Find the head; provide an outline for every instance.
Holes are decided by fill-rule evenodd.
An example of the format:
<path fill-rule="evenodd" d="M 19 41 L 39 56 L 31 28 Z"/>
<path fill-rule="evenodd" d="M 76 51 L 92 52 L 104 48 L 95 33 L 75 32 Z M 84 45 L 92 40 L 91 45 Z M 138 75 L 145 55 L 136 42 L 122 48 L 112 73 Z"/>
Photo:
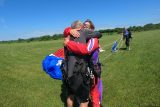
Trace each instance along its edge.
<path fill-rule="evenodd" d="M 83 23 L 83 27 L 86 29 L 94 30 L 95 28 L 95 27 L 92 21 L 88 19 Z"/>
<path fill-rule="evenodd" d="M 126 31 L 129 29 L 126 27 L 123 29 Z"/>
<path fill-rule="evenodd" d="M 82 22 L 81 22 L 78 20 L 74 21 L 71 25 L 71 28 L 74 29 L 81 29 L 83 26 Z"/>

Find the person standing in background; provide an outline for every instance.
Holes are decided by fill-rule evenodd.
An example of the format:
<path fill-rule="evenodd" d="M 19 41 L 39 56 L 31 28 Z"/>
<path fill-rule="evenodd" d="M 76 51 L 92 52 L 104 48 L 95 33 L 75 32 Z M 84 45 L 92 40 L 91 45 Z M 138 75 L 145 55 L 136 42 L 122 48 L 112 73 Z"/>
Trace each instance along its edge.
<path fill-rule="evenodd" d="M 132 35 L 130 30 L 125 28 L 124 27 L 123 36 L 123 40 L 125 40 L 126 50 L 130 50 L 130 39 L 132 38 L 131 34 Z"/>

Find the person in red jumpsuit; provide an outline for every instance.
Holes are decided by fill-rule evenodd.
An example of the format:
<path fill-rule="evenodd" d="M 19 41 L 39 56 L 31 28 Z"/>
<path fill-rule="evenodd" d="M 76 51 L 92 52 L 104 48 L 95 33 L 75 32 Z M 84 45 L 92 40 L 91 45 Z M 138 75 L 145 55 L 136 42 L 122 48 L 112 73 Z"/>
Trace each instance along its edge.
<path fill-rule="evenodd" d="M 93 38 L 88 41 L 87 44 L 82 43 L 78 43 L 74 41 L 69 40 L 69 38 L 65 40 L 64 43 L 65 45 L 68 49 L 69 50 L 77 54 L 82 55 L 91 54 L 96 50 L 98 49 L 99 51 L 99 42 L 97 38 Z M 92 105 L 92 107 L 100 107 L 100 94 L 98 89 L 98 85 L 100 78 L 100 76 L 98 76 L 94 75 L 94 84 L 92 84 L 90 92 L 91 99 Z M 84 29 L 88 29 L 94 31 L 94 27 L 95 28 L 93 23 L 91 22 L 93 21 L 87 20 L 86 20 L 83 25 L 84 27 Z M 71 31 L 71 28 L 70 31 L 66 31 L 69 29 L 65 29 L 67 30 L 63 32 L 68 35 L 67 33 L 71 33 L 76 35 L 76 31 Z"/>

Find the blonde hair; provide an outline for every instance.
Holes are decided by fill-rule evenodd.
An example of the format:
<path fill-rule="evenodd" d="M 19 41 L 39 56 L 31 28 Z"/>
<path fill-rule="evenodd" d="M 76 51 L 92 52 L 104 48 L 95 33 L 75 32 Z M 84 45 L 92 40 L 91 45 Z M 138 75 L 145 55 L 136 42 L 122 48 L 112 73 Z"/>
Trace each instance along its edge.
<path fill-rule="evenodd" d="M 81 21 L 77 20 L 75 21 L 71 24 L 71 28 L 74 29 L 81 28 L 83 25 Z"/>

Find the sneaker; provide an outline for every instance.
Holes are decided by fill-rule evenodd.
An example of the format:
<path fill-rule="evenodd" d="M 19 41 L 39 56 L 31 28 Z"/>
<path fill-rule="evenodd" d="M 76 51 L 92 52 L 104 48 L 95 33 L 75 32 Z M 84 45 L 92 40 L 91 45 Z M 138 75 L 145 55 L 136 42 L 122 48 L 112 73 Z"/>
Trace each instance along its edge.
<path fill-rule="evenodd" d="M 129 46 L 128 50 L 131 50 Z"/>
<path fill-rule="evenodd" d="M 113 52 L 117 52 L 119 50 L 113 50 L 115 51 L 111 51 Z"/>
<path fill-rule="evenodd" d="M 99 51 L 101 52 L 106 51 L 100 48 Z"/>

